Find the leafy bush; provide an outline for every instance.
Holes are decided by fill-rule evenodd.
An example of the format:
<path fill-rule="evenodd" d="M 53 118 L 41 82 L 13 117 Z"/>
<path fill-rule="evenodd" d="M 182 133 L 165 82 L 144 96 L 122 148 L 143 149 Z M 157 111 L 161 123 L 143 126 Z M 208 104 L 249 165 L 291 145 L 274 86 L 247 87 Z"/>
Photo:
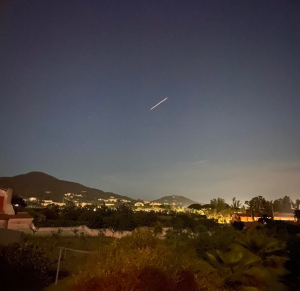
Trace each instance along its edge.
<path fill-rule="evenodd" d="M 195 277 L 191 271 L 183 271 L 179 274 L 177 282 L 172 281 L 162 270 L 150 267 L 145 267 L 141 270 L 132 269 L 131 271 L 109 274 L 99 277 L 91 277 L 83 279 L 69 289 L 71 291 L 145 291 L 215 291 L 230 290 L 218 286 L 212 282 L 217 279 L 215 276 L 211 275 Z"/>
<path fill-rule="evenodd" d="M 287 249 L 290 253 L 290 257 L 288 261 L 287 261 L 285 265 L 289 273 L 287 273 L 284 279 L 285 282 L 289 289 L 289 290 L 293 291 L 297 291 L 299 290 L 300 282 L 300 276 L 299 272 L 300 268 L 300 235 L 298 234 L 289 239 L 287 242 Z"/>
<path fill-rule="evenodd" d="M 166 245 L 164 241 L 157 238 L 150 230 L 144 229 L 139 229 L 130 237 L 126 237 L 114 242 L 112 245 L 103 247 L 95 254 L 91 255 L 78 280 L 70 290 L 91 291 L 129 291 L 133 290 L 138 291 L 180 291 L 184 290 L 189 291 L 205 291 L 224 290 L 217 282 L 221 283 L 217 274 L 211 274 L 212 269 L 206 262 L 198 259 L 195 253 L 191 255 L 184 250 L 174 246 Z"/>
<path fill-rule="evenodd" d="M 156 225 L 155 223 L 153 231 L 155 235 L 155 236 L 160 235 L 164 232 L 163 231 L 162 224 L 160 222 L 156 222 Z"/>
<path fill-rule="evenodd" d="M 287 260 L 287 253 L 285 249 L 285 244 L 273 237 L 269 237 L 264 228 L 260 229 L 250 229 L 243 233 L 239 233 L 235 238 L 236 243 L 231 245 L 228 251 L 221 251 L 219 250 L 207 252 L 208 257 L 211 263 L 218 271 L 221 276 L 224 280 L 224 284 L 236 288 L 240 287 L 245 289 L 245 285 L 253 290 L 272 290 L 277 291 L 286 290 L 285 286 L 281 283 L 282 277 L 287 271 L 284 265 Z"/>
<path fill-rule="evenodd" d="M 49 270 L 50 262 L 41 249 L 36 245 L 29 243 L 22 244 L 24 245 L 14 244 L 6 246 L 0 246 L 0 272 L 1 276 L 0 285 L 0 290 L 6 291 L 35 290 L 40 290 L 49 283 Z"/>
<path fill-rule="evenodd" d="M 124 237 L 122 240 L 116 242 L 125 249 L 127 247 L 132 249 L 139 250 L 150 248 L 155 248 L 158 242 L 154 232 L 147 228 L 138 228 L 133 231 L 131 236 Z"/>
<path fill-rule="evenodd" d="M 229 249 L 229 247 L 233 242 L 235 237 L 237 233 L 232 227 L 225 226 L 223 227 L 219 227 L 209 232 L 202 232 L 195 238 L 194 242 L 194 246 L 197 253 L 200 258 L 205 258 L 206 256 L 206 252 L 212 250 L 219 249 L 217 250 L 225 251 Z"/>
<path fill-rule="evenodd" d="M 245 226 L 243 222 L 241 221 L 234 221 L 232 224 L 233 227 L 237 230 L 243 231 L 241 230 L 243 230 Z"/>

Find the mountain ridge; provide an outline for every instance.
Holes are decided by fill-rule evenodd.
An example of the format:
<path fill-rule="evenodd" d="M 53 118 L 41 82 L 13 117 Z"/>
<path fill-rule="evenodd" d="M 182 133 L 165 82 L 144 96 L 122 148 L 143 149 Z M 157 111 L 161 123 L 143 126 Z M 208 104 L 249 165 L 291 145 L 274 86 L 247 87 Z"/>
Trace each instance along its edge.
<path fill-rule="evenodd" d="M 120 199 L 126 199 L 135 200 L 126 196 L 125 196 L 110 192 L 106 192 L 95 188 L 88 187 L 76 182 L 61 180 L 57 178 L 42 172 L 34 171 L 24 174 L 22 174 L 11 177 L 0 177 L 0 188 L 13 188 L 14 192 L 15 193 L 24 197 L 29 197 L 33 196 L 42 199 L 46 199 L 57 200 L 62 201 L 64 194 L 67 193 L 84 194 L 88 200 L 103 198 L 103 199 L 107 199 L 113 196 Z"/>
<path fill-rule="evenodd" d="M 123 199 L 135 201 L 136 200 L 129 197 L 111 192 L 106 192 L 102 190 L 86 186 L 76 182 L 62 180 L 45 173 L 37 171 L 33 171 L 31 172 L 10 177 L 0 177 L 0 188 L 13 188 L 15 194 L 19 195 L 25 198 L 34 197 L 45 200 L 52 200 L 58 202 L 63 201 L 64 194 L 69 193 L 78 194 L 82 194 L 86 200 L 92 201 L 92 200 L 101 198 L 106 200 L 112 196 L 118 199 Z M 170 205 L 175 204 L 179 206 L 188 206 L 197 202 L 183 196 L 175 195 L 165 196 L 158 199 L 152 200 L 152 202 L 157 202 Z"/>

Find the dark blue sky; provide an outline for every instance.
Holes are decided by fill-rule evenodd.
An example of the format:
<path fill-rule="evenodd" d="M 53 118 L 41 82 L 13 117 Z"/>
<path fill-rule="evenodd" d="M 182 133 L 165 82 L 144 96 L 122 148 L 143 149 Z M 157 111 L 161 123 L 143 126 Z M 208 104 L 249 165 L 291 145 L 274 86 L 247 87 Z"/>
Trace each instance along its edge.
<path fill-rule="evenodd" d="M 208 202 L 211 198 L 222 197 L 229 201 L 234 195 L 243 201 L 258 195 L 273 199 L 287 195 L 294 199 L 300 197 L 300 2 L 296 0 L 283 1 L 243 0 L 147 1 L 83 0 L 37 0 L 17 1 L 11 0 L 1 2 L 0 61 L 0 176 L 10 176 L 39 170 L 61 179 L 79 182 L 85 185 L 137 198 L 153 199 L 166 195 L 183 195 L 200 202 Z M 167 96 L 167 101 L 149 112 L 151 107 Z"/>

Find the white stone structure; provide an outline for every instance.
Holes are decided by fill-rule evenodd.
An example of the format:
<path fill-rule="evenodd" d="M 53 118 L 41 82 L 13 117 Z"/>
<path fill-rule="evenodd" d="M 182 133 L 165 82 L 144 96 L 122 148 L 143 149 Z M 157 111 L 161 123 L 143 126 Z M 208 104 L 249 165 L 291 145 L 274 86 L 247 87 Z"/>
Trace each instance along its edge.
<path fill-rule="evenodd" d="M 11 188 L 9 188 L 9 189 L 5 191 L 6 190 L 0 189 L 0 214 L 5 214 L 14 215 L 15 213 L 15 212 L 11 203 L 12 196 L 12 192 L 13 192 Z"/>
<path fill-rule="evenodd" d="M 31 216 L 27 213 L 21 213 L 15 214 L 15 212 L 11 203 L 12 195 L 13 192 L 12 189 L 3 190 L 5 189 L 0 189 L 0 228 L 3 228 L 22 231 L 23 230 L 27 230 L 31 228 L 32 226 L 33 217 Z"/>

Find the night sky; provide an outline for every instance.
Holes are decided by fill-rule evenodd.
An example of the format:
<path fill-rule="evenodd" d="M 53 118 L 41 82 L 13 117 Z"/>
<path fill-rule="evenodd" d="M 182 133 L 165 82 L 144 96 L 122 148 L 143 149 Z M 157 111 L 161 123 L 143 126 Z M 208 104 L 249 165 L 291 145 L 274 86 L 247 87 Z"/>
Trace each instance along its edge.
<path fill-rule="evenodd" d="M 166 195 L 182 195 L 200 202 L 209 202 L 210 198 L 223 197 L 229 202 L 234 195 L 243 202 L 259 194 L 271 200 L 287 195 L 294 199 L 300 197 L 300 1 L 228 0 L 117 1 L 113 0 L 47 0 L 5 1 L 1 0 L 0 58 L 0 176 L 12 176 L 33 171 L 41 171 L 61 179 L 78 182 L 85 185 L 131 197 L 151 200 Z M 151 111 L 149 109 L 167 96 L 166 101 Z"/>

